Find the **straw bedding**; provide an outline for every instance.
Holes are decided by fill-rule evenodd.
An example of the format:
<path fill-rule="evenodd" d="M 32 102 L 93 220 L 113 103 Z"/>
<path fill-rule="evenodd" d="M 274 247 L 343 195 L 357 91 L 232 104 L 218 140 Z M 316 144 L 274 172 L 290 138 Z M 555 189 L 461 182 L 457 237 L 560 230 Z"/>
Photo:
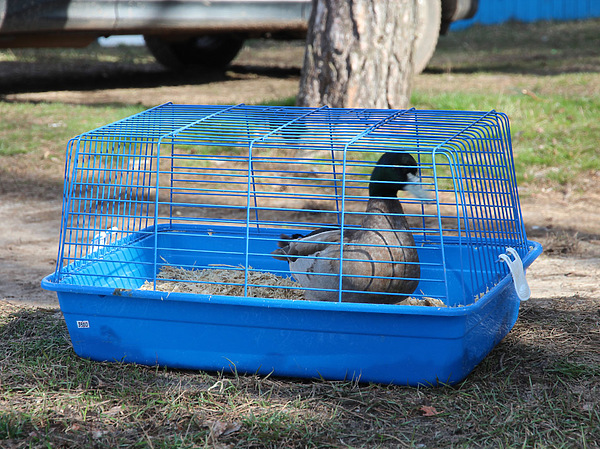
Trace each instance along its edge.
<path fill-rule="evenodd" d="M 157 276 L 157 283 L 156 290 L 171 293 L 176 292 L 209 295 L 244 296 L 244 290 L 245 272 L 243 267 L 238 267 L 218 265 L 213 268 L 198 270 L 191 270 L 164 265 Z M 299 283 L 287 278 L 268 272 L 255 271 L 250 267 L 248 274 L 248 290 L 246 296 L 251 297 L 272 298 L 294 300 L 305 300 L 304 291 Z M 441 307 L 447 307 L 440 299 L 427 297 L 419 298 L 409 297 L 398 303 L 400 305 L 407 305 Z M 154 285 L 152 281 L 147 281 L 139 289 L 144 290 L 154 290 Z"/>
<path fill-rule="evenodd" d="M 244 296 L 244 289 L 245 273 L 243 267 L 219 266 L 214 268 L 199 270 L 191 270 L 169 266 L 165 266 L 159 271 L 156 291 L 169 292 L 177 292 L 210 295 Z M 246 296 L 251 297 L 274 298 L 294 300 L 304 300 L 304 291 L 299 283 L 295 282 L 288 278 L 281 277 L 269 272 L 253 271 L 251 267 L 248 273 L 248 291 Z M 147 281 L 142 285 L 141 290 L 153 290 L 153 282 Z"/>

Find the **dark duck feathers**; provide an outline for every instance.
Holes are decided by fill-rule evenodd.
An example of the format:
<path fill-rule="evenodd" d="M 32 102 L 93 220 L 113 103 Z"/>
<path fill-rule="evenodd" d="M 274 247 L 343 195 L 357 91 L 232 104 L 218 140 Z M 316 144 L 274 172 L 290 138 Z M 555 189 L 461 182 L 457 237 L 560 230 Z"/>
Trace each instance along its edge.
<path fill-rule="evenodd" d="M 417 164 L 413 157 L 406 153 L 393 153 L 389 152 L 380 158 L 371 175 L 369 186 L 369 199 L 360 228 L 343 229 L 343 251 L 342 302 L 396 303 L 413 293 L 419 281 L 420 269 L 415 243 L 397 196 L 398 190 L 410 190 L 418 196 L 424 196 L 424 191 L 418 187 Z M 288 261 L 293 276 L 306 290 L 306 298 L 310 300 L 338 301 L 340 243 L 342 236 L 341 229 L 320 228 L 304 236 L 283 236 L 278 249 L 272 253 L 275 258 Z"/>

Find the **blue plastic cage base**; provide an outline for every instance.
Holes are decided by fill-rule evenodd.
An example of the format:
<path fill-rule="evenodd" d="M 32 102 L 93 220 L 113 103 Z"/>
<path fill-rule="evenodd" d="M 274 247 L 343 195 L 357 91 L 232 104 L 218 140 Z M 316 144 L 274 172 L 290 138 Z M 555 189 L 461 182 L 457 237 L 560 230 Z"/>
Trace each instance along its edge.
<path fill-rule="evenodd" d="M 153 279 L 163 260 L 174 266 L 205 268 L 215 263 L 233 265 L 247 260 L 252 267 L 283 275 L 288 269 L 287 263 L 268 257 L 265 249 L 250 247 L 248 260 L 239 249 L 240 242 L 247 238 L 244 227 L 163 225 L 155 231 L 150 228 L 109 246 L 66 268 L 59 283 L 52 274 L 44 279 L 43 287 L 57 292 L 75 351 L 80 356 L 100 361 L 114 361 L 213 371 L 234 370 L 238 372 L 336 380 L 357 379 L 367 382 L 419 385 L 451 384 L 463 380 L 509 331 L 517 320 L 519 302 L 510 273 L 483 295 L 467 291 L 471 301 L 464 305 L 464 286 L 460 282 L 471 268 L 464 265 L 469 258 L 460 256 L 451 243 L 445 243 L 448 260 L 448 284 L 452 293 L 447 308 L 353 303 L 338 303 L 179 293 L 138 290 L 144 281 Z M 445 284 L 426 281 L 440 276 L 427 272 L 427 252 L 419 254 L 424 271 L 418 289 L 426 296 L 438 296 Z M 281 229 L 256 229 L 249 233 L 250 241 L 260 246 L 278 237 Z M 526 268 L 542 250 L 537 242 L 528 242 L 530 250 L 522 262 Z M 218 258 L 210 249 L 216 246 L 222 250 Z M 474 247 L 475 251 L 498 250 Z"/>

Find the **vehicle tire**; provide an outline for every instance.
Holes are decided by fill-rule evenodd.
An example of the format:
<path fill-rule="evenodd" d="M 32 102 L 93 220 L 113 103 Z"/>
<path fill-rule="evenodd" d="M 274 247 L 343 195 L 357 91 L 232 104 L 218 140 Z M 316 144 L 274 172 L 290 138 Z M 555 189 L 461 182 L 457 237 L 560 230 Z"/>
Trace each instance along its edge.
<path fill-rule="evenodd" d="M 417 5 L 417 23 L 413 64 L 414 74 L 420 74 L 426 67 L 434 53 L 438 40 L 440 32 L 442 8 L 440 0 L 418 0 Z"/>
<path fill-rule="evenodd" d="M 222 69 L 233 60 L 240 50 L 244 42 L 244 37 L 234 34 L 219 34 L 217 35 L 189 36 L 176 38 L 169 38 L 151 35 L 144 36 L 147 47 L 159 63 L 171 69 L 179 69 L 187 67 L 204 67 L 208 69 Z"/>

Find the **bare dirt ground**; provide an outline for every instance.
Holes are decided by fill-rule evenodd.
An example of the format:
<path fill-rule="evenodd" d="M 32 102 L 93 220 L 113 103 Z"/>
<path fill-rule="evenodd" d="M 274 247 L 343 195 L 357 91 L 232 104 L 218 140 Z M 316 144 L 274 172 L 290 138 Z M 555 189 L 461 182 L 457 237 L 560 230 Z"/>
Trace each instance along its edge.
<path fill-rule="evenodd" d="M 151 106 L 169 101 L 194 104 L 257 102 L 285 98 L 297 94 L 303 49 L 299 43 L 277 48 L 244 49 L 226 74 L 172 73 L 154 63 L 132 64 L 96 62 L 70 67 L 50 63 L 1 63 L 0 78 L 4 100 L 18 102 L 63 102 L 68 104 L 135 103 Z M 529 239 L 541 241 L 545 250 L 528 271 L 528 278 L 533 294 L 532 300 L 552 307 L 553 301 L 584 301 L 599 305 L 600 296 L 600 174 L 596 174 L 574 186 L 547 189 L 531 186 L 521 186 L 522 208 Z M 0 181 L 0 300 L 53 307 L 59 306 L 54 294 L 40 289 L 41 278 L 53 271 L 56 258 L 60 218 L 62 167 L 57 164 L 56 173 L 42 180 L 33 172 L 12 171 L 12 175 Z M 416 79 L 416 88 L 432 86 L 432 76 L 425 74 Z M 508 77 L 503 77 L 503 89 L 514 89 Z M 464 82 L 449 75 L 446 82 Z"/>

